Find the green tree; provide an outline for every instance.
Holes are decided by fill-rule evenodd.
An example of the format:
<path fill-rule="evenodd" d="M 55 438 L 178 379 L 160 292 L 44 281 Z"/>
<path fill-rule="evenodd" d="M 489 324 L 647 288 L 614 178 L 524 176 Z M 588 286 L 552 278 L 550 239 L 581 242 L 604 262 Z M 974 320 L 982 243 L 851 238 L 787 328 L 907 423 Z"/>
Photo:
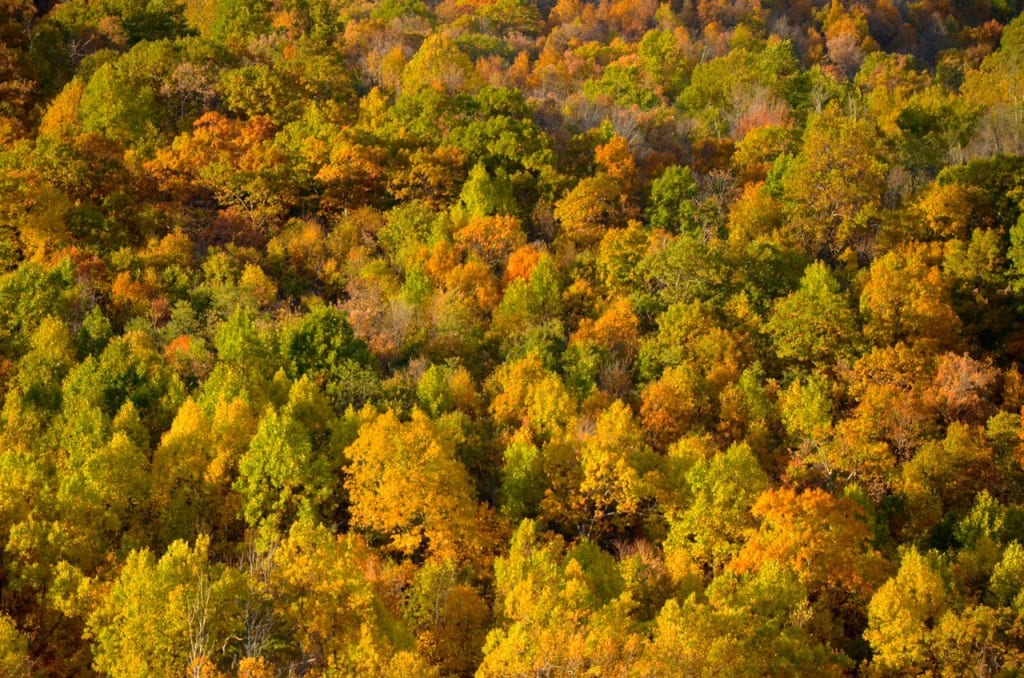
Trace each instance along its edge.
<path fill-rule="evenodd" d="M 502 515 L 513 521 L 518 522 L 525 518 L 536 518 L 540 509 L 540 505 L 545 493 L 544 459 L 541 452 L 533 443 L 515 440 L 503 451 L 503 463 L 499 505 Z"/>
<path fill-rule="evenodd" d="M 365 343 L 356 338 L 342 310 L 322 304 L 316 306 L 296 324 L 286 330 L 281 338 L 281 348 L 287 370 L 293 379 L 308 375 L 310 379 L 321 386 L 326 394 L 336 406 L 361 405 L 377 394 L 378 381 L 368 348 Z"/>
<path fill-rule="evenodd" d="M 623 584 L 612 558 L 589 542 L 583 542 L 567 552 L 560 538 L 547 539 L 532 520 L 524 520 L 512 536 L 508 556 L 495 561 L 495 579 L 498 596 L 498 609 L 505 623 L 489 633 L 484 650 L 485 655 L 477 673 L 481 676 L 521 675 L 542 672 L 592 672 L 602 674 L 628 672 L 635 664 L 641 648 L 639 635 L 628 615 L 632 601 L 619 598 Z"/>
<path fill-rule="evenodd" d="M 824 263 L 819 261 L 808 266 L 801 280 L 799 289 L 776 302 L 765 326 L 775 345 L 776 354 L 781 358 L 819 367 L 834 365 L 841 360 L 848 361 L 855 357 L 858 329 L 847 296 L 841 290 L 838 282 Z"/>
<path fill-rule="evenodd" d="M 127 401 L 109 425 L 97 407 L 78 412 L 77 421 L 67 426 L 61 434 L 67 442 L 58 466 L 59 478 L 55 499 L 63 530 L 69 537 L 69 561 L 87 572 L 100 565 L 108 554 L 150 544 L 154 525 L 148 523 L 157 517 L 151 510 L 150 464 L 147 434 L 131 401 Z"/>
<path fill-rule="evenodd" d="M 337 507 L 337 478 L 335 474 L 340 468 L 340 448 L 346 441 L 332 440 L 333 419 L 329 407 L 316 387 L 305 376 L 292 385 L 286 405 L 279 410 L 271 408 L 264 414 L 247 450 L 238 461 L 238 478 L 234 486 L 242 498 L 242 512 L 247 523 L 254 527 L 265 525 L 280 532 L 284 531 L 296 520 L 330 519 Z"/>
<path fill-rule="evenodd" d="M 685 85 L 689 74 L 691 64 L 683 49 L 684 46 L 674 32 L 661 28 L 655 28 L 646 32 L 640 41 L 637 52 L 647 78 L 661 88 L 663 94 L 672 102 L 676 99 Z"/>
<path fill-rule="evenodd" d="M 664 546 L 667 558 L 684 558 L 695 564 L 706 578 L 717 575 L 739 550 L 756 522 L 751 510 L 758 498 L 768 487 L 768 479 L 747 445 L 739 444 L 705 459 L 696 460 L 685 475 L 685 496 L 681 502 L 685 508 L 669 520 L 669 531 Z"/>
<path fill-rule="evenodd" d="M 853 665 L 848 657 L 829 648 L 811 634 L 805 625 L 810 615 L 807 590 L 789 569 L 774 563 L 757 573 L 740 577 L 727 572 L 716 578 L 702 597 L 694 593 L 681 604 L 669 599 L 656 619 L 652 638 L 646 646 L 640 672 L 655 675 L 680 672 L 696 676 L 728 676 L 809 674 L 840 677 Z"/>
<path fill-rule="evenodd" d="M 666 230 L 671 233 L 687 232 L 692 233 L 698 229 L 694 219 L 697 212 L 696 200 L 698 195 L 698 190 L 690 168 L 675 165 L 668 168 L 651 184 L 650 197 L 644 215 L 650 227 Z"/>
<path fill-rule="evenodd" d="M 161 82 L 168 80 L 179 59 L 174 46 L 168 41 L 141 42 L 121 57 L 103 64 L 90 77 L 82 94 L 79 111 L 84 131 L 96 133 L 126 146 L 149 153 L 165 142 L 179 128 L 176 112 L 161 95 Z"/>
<path fill-rule="evenodd" d="M 132 402 L 145 426 L 153 436 L 167 429 L 184 399 L 184 385 L 156 351 L 151 339 L 140 331 L 131 331 L 110 341 L 98 357 L 89 356 L 70 371 L 63 385 L 63 408 L 65 412 L 73 412 L 86 406 L 97 406 L 109 417 L 114 417 L 127 400 Z"/>
<path fill-rule="evenodd" d="M 96 38 L 98 34 L 118 46 L 133 45 L 144 40 L 155 41 L 187 35 L 184 5 L 170 0 L 147 0 L 142 2 L 130 0 L 102 0 L 98 2 L 86 2 L 82 0 L 73 0 L 60 4 L 50 17 L 65 30 L 80 39 Z"/>
<path fill-rule="evenodd" d="M 459 120 L 446 136 L 444 142 L 464 151 L 471 162 L 483 162 L 489 171 L 503 170 L 517 188 L 523 189 L 526 177 L 522 176 L 525 171 L 538 178 L 550 173 L 553 156 L 550 139 L 532 120 L 533 111 L 524 94 L 518 90 L 510 88 L 484 87 L 473 96 L 466 120 Z"/>
<path fill-rule="evenodd" d="M 242 0 L 217 0 L 211 4 L 213 9 L 209 16 L 193 15 L 192 20 L 193 26 L 214 40 L 232 47 L 240 47 L 250 40 L 268 33 L 270 28 L 270 13 L 272 6 L 271 0 L 257 0 L 253 2 Z M 197 10 L 203 3 L 192 0 L 189 5 Z"/>
<path fill-rule="evenodd" d="M 478 162 L 471 170 L 460 194 L 460 203 L 468 217 L 516 214 L 518 210 L 512 191 L 512 187 L 504 171 L 500 169 L 492 176 L 482 162 Z"/>
<path fill-rule="evenodd" d="M 30 339 L 30 350 L 19 360 L 17 382 L 23 394 L 22 403 L 52 412 L 59 410 L 61 395 L 60 384 L 69 371 L 75 364 L 75 353 L 70 334 L 65 324 L 53 316 L 48 316 L 40 324 Z"/>
<path fill-rule="evenodd" d="M 97 670 L 115 677 L 128 677 L 177 674 L 200 675 L 219 664 L 230 664 L 230 659 L 223 651 L 239 628 L 240 617 L 234 605 L 243 584 L 238 572 L 209 561 L 209 537 L 200 536 L 191 547 L 183 541 L 174 542 L 158 560 L 147 550 L 131 552 L 109 592 L 100 596 L 96 609 L 89 616 L 87 633 L 94 643 L 94 665 Z"/>
<path fill-rule="evenodd" d="M 508 355 L 520 358 L 530 352 L 541 355 L 552 362 L 564 344 L 566 336 L 561 317 L 564 307 L 562 300 L 562 277 L 551 257 L 542 255 L 534 266 L 528 278 L 517 278 L 509 283 L 499 304 L 493 313 L 490 333 L 500 341 L 502 350 Z"/>
<path fill-rule="evenodd" d="M 29 348 L 31 337 L 41 322 L 49 315 L 60 318 L 67 317 L 75 311 L 79 301 L 79 292 L 75 286 L 72 266 L 69 261 L 47 270 L 32 262 L 24 262 L 14 270 L 0 276 L 0 349 L 7 358 L 15 359 Z"/>

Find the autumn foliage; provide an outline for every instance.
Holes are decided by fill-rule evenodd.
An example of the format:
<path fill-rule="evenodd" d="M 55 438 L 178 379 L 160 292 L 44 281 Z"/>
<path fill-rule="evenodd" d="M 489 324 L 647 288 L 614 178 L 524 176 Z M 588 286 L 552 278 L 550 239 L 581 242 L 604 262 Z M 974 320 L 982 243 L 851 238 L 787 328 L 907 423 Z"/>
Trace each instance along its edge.
<path fill-rule="evenodd" d="M 0 676 L 849 676 L 1011 676 L 1024 672 L 1024 8 L 1020 2 L 630 0 L 0 0 Z"/>

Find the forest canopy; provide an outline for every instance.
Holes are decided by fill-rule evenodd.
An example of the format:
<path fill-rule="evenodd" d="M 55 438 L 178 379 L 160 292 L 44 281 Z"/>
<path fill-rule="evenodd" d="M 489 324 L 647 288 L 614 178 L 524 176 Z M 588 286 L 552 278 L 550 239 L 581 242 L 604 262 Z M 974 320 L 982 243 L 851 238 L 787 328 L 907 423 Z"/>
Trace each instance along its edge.
<path fill-rule="evenodd" d="M 740 0 L 0 0 L 0 676 L 496 676 L 1015 675 L 1024 670 L 1024 12 L 1019 0 Z"/>

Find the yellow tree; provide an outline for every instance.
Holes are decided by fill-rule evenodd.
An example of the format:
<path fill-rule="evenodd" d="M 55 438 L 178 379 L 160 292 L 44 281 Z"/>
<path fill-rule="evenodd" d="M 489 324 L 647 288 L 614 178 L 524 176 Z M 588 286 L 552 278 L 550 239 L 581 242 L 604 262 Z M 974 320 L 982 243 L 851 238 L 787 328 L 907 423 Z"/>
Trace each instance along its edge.
<path fill-rule="evenodd" d="M 492 618 L 490 607 L 468 581 L 464 571 L 451 562 L 430 561 L 419 568 L 405 597 L 404 616 L 417 636 L 417 647 L 420 653 L 445 674 L 470 675 L 482 658 L 482 649 Z"/>
<path fill-rule="evenodd" d="M 178 136 L 171 147 L 161 149 L 146 167 L 158 181 L 160 188 L 182 202 L 191 202 L 212 197 L 220 207 L 236 211 L 258 228 L 266 227 L 281 215 L 295 200 L 294 190 L 286 179 L 284 158 L 273 144 L 273 127 L 269 120 L 257 116 L 245 121 L 232 120 L 218 113 L 210 112 L 195 120 L 193 132 Z"/>
<path fill-rule="evenodd" d="M 798 493 L 791 488 L 765 490 L 752 509 L 753 515 L 761 520 L 761 526 L 751 537 L 729 565 L 730 570 L 741 572 L 756 570 L 771 560 L 791 566 L 813 596 L 834 590 L 865 597 L 872 593 L 886 572 L 887 563 L 872 544 L 873 536 L 863 508 L 849 497 L 836 497 L 821 489 L 809 489 Z"/>
<path fill-rule="evenodd" d="M 632 213 L 623 209 L 626 198 L 623 188 L 615 178 L 602 173 L 583 179 L 555 205 L 554 216 L 561 226 L 562 233 L 569 241 L 585 247 L 598 243 L 607 229 L 624 227 Z"/>
<path fill-rule="evenodd" d="M 14 676 L 30 675 L 32 671 L 32 663 L 28 651 L 28 641 L 18 630 L 12 619 L 5 614 L 0 614 L 0 675 L 15 677 Z"/>
<path fill-rule="evenodd" d="M 392 549 L 406 556 L 423 555 L 463 562 L 467 560 L 486 563 L 496 537 L 497 519 L 493 512 L 477 500 L 469 475 L 455 456 L 456 442 L 448 432 L 441 429 L 423 412 L 415 409 L 409 422 L 403 422 L 390 410 L 363 425 L 355 442 L 346 449 L 345 454 L 349 461 L 345 486 L 349 494 L 352 525 L 356 528 L 384 538 Z"/>
<path fill-rule="evenodd" d="M 546 369 L 541 360 L 536 354 L 531 353 L 522 359 L 504 364 L 494 374 L 488 384 L 494 395 L 489 409 L 497 424 L 511 432 L 523 428 L 538 440 L 563 440 L 576 418 L 576 405 L 558 375 Z"/>
<path fill-rule="evenodd" d="M 901 341 L 919 345 L 925 349 L 957 349 L 961 342 L 959 335 L 962 324 L 952 306 L 950 285 L 934 260 L 935 251 L 923 246 L 908 246 L 899 250 L 890 252 L 872 262 L 868 280 L 860 295 L 860 310 L 866 320 L 864 330 L 865 336 L 881 347 Z"/>
<path fill-rule="evenodd" d="M 425 40 L 403 71 L 401 80 L 402 94 L 413 95 L 425 89 L 433 89 L 450 93 L 472 91 L 479 88 L 482 82 L 471 61 L 451 39 L 437 32 Z"/>
<path fill-rule="evenodd" d="M 210 434 L 210 422 L 204 411 L 190 398 L 180 408 L 170 428 L 162 437 L 159 445 L 153 454 L 150 483 L 155 511 L 160 518 L 161 536 L 165 544 L 177 538 L 193 538 L 203 522 L 215 513 L 213 488 L 205 481 L 206 470 L 212 459 L 214 448 Z"/>
<path fill-rule="evenodd" d="M 954 602 L 955 598 L 946 572 L 934 562 L 935 558 L 910 549 L 904 556 L 898 573 L 881 587 L 871 600 L 868 610 L 869 626 L 864 635 L 874 650 L 873 664 L 882 670 L 905 675 L 921 675 L 936 664 L 936 657 L 932 647 L 935 628 Z"/>
<path fill-rule="evenodd" d="M 381 570 L 382 565 L 357 535 L 337 536 L 324 526 L 301 521 L 293 525 L 288 535 L 273 551 L 267 585 L 277 622 L 298 646 L 299 658 L 288 668 L 292 671 L 312 669 L 313 675 L 332 676 L 357 675 L 405 675 L 430 676 L 435 674 L 413 651 L 413 639 L 388 612 L 367 573 Z"/>
<path fill-rule="evenodd" d="M 966 74 L 964 85 L 964 95 L 968 101 L 979 104 L 987 109 L 982 119 L 982 138 L 986 138 L 995 152 L 1011 154 L 1020 154 L 1022 146 L 1020 131 L 1024 118 L 1024 60 L 1021 55 L 1024 44 L 1024 20 L 1019 16 L 1004 27 L 999 50 L 988 56 L 977 70 L 973 70 Z"/>
<path fill-rule="evenodd" d="M 321 208 L 327 210 L 342 211 L 376 203 L 384 191 L 387 179 L 385 166 L 387 150 L 379 146 L 360 142 L 356 134 L 347 129 L 332 139 L 328 161 L 321 167 L 315 178 L 324 186 L 324 194 L 321 200 Z"/>
<path fill-rule="evenodd" d="M 828 252 L 837 254 L 849 247 L 858 252 L 871 252 L 882 197 L 885 193 L 886 167 L 879 134 L 871 122 L 842 115 L 836 105 L 830 105 L 824 112 L 811 118 L 805 132 L 802 150 L 786 171 L 782 181 L 791 222 L 784 232 L 789 241 L 812 255 Z"/>
<path fill-rule="evenodd" d="M 476 216 L 469 219 L 468 223 L 454 234 L 456 242 L 463 245 L 496 271 L 501 271 L 514 251 L 526 245 L 527 240 L 519 219 L 509 215 L 497 215 L 493 216 Z"/>
<path fill-rule="evenodd" d="M 711 405 L 706 382 L 692 364 L 688 362 L 665 370 L 660 378 L 646 386 L 642 393 L 641 418 L 651 444 L 658 449 L 665 449 L 683 435 L 707 418 Z"/>
<path fill-rule="evenodd" d="M 1021 651 L 1021 585 L 1024 581 L 1024 549 L 1015 541 L 1004 550 L 1002 559 L 994 567 L 984 603 L 974 602 L 957 586 L 960 567 L 950 564 L 945 556 L 934 552 L 922 553 L 912 547 L 904 552 L 899 571 L 876 592 L 868 607 L 868 629 L 863 633 L 873 650 L 870 672 L 881 675 L 1012 675 L 1020 671 L 1024 657 Z"/>
<path fill-rule="evenodd" d="M 808 620 L 817 637 L 841 648 L 847 639 L 862 632 L 864 605 L 887 574 L 888 563 L 872 544 L 874 536 L 865 510 L 849 496 L 836 497 L 821 489 L 810 489 L 797 493 L 792 487 L 764 491 L 751 511 L 762 522 L 727 568 L 735 572 L 758 571 L 772 563 L 779 563 L 793 570 L 812 600 Z"/>
<path fill-rule="evenodd" d="M 595 537 L 620 532 L 625 528 L 636 527 L 644 520 L 644 510 L 648 508 L 653 496 L 658 476 L 658 458 L 644 442 L 642 432 L 635 422 L 631 410 L 621 401 L 616 401 L 597 417 L 593 433 L 584 439 L 579 448 L 579 462 L 581 469 L 581 480 L 573 501 L 584 526 L 583 534 Z"/>

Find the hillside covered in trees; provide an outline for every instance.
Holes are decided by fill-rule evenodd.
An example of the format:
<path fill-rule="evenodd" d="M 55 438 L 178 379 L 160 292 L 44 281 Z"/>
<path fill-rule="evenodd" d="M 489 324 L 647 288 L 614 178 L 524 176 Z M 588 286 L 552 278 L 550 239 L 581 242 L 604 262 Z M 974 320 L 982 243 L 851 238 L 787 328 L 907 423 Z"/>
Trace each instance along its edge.
<path fill-rule="evenodd" d="M 1024 25 L 1018 0 L 439 0 L 0 0 L 0 676 L 497 676 L 1017 675 L 1024 670 Z"/>

